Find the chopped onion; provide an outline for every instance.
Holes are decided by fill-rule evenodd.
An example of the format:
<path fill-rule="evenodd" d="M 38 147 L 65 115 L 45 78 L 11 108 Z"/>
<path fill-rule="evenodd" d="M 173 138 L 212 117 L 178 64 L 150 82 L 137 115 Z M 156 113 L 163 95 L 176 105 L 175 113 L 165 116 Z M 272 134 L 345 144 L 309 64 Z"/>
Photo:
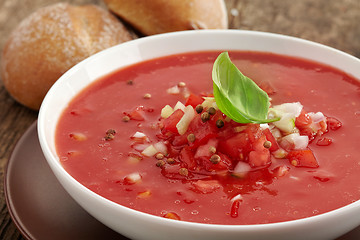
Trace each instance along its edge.
<path fill-rule="evenodd" d="M 149 144 L 135 144 L 131 146 L 136 150 L 140 152 L 144 150 L 148 147 L 149 147 Z"/>
<path fill-rule="evenodd" d="M 149 157 L 154 156 L 157 152 L 158 154 L 158 150 L 152 145 L 149 146 L 142 151 L 141 154 L 145 155 L 143 156 L 147 156 Z"/>
<path fill-rule="evenodd" d="M 277 128 L 272 128 L 270 131 L 276 140 L 280 139 L 282 136 L 281 131 Z"/>
<path fill-rule="evenodd" d="M 147 136 L 143 133 L 141 132 L 137 132 L 131 137 L 136 138 L 143 138 Z"/>
<path fill-rule="evenodd" d="M 159 152 L 160 152 L 165 155 L 167 154 L 167 147 L 164 142 L 158 142 L 153 145 L 155 149 Z"/>
<path fill-rule="evenodd" d="M 123 179 L 129 183 L 133 184 L 137 183 L 141 181 L 141 175 L 137 172 L 133 173 L 132 173 L 126 176 L 126 177 Z"/>
<path fill-rule="evenodd" d="M 171 106 L 167 105 L 163 108 L 162 107 L 161 113 L 161 117 L 164 118 L 164 119 L 169 117 L 174 111 L 174 110 Z"/>
<path fill-rule="evenodd" d="M 241 177 L 239 178 L 245 177 L 247 173 L 251 170 L 251 166 L 247 163 L 245 162 L 239 161 L 236 165 L 233 171 L 232 175 L 236 176 L 237 177 Z"/>
<path fill-rule="evenodd" d="M 229 201 L 233 202 L 239 200 L 237 201 L 242 201 L 243 199 L 242 195 L 240 194 L 237 195 L 230 199 L 232 200 Z"/>
<path fill-rule="evenodd" d="M 274 124 L 277 128 L 286 133 L 291 133 L 295 127 L 295 118 L 292 114 L 288 113 L 286 113 L 282 115 L 279 121 L 278 121 L 271 123 Z"/>
<path fill-rule="evenodd" d="M 299 102 L 296 102 L 292 103 L 285 103 L 278 105 L 276 105 L 272 107 L 276 112 L 280 112 L 288 114 L 294 118 L 298 117 L 300 114 L 303 108 L 302 104 Z"/>
<path fill-rule="evenodd" d="M 171 94 L 175 95 L 180 93 L 180 89 L 179 89 L 178 85 L 176 85 L 172 87 L 168 89 L 167 88 L 167 93 L 170 94 Z"/>
<path fill-rule="evenodd" d="M 218 106 L 216 105 L 215 98 L 213 97 L 203 97 L 204 99 L 203 103 L 201 105 L 204 107 L 202 108 L 209 109 L 207 108 L 213 107 L 217 110 L 218 110 Z"/>
<path fill-rule="evenodd" d="M 326 118 L 323 114 L 324 113 L 319 112 L 315 113 L 312 112 L 308 113 L 308 114 L 312 120 L 312 124 L 311 122 L 310 127 L 312 129 L 314 133 L 318 133 L 319 130 L 324 131 L 322 132 L 326 131 L 327 127 Z"/>
<path fill-rule="evenodd" d="M 281 159 L 286 158 L 287 154 L 288 154 L 287 151 L 283 150 L 285 149 L 280 148 L 279 149 L 273 152 L 272 151 L 272 155 L 276 158 Z"/>
<path fill-rule="evenodd" d="M 314 112 L 309 112 L 308 114 L 310 118 L 311 118 L 314 123 L 318 123 L 322 121 L 326 121 L 326 119 L 322 112 L 312 113 Z"/>
<path fill-rule="evenodd" d="M 176 110 L 181 109 L 183 111 L 185 111 L 185 105 L 179 101 L 178 101 L 175 106 L 174 109 L 175 112 Z"/>
<path fill-rule="evenodd" d="M 184 110 L 184 114 L 180 120 L 177 124 L 176 127 L 180 135 L 183 135 L 187 130 L 190 123 L 193 119 L 195 117 L 195 113 L 193 108 L 191 105 L 187 105 Z"/>
<path fill-rule="evenodd" d="M 290 145 L 291 146 L 290 149 L 301 150 L 299 149 L 304 149 L 308 146 L 309 142 L 309 140 L 308 136 L 304 136 L 299 134 L 300 133 L 292 133 L 282 138 L 280 142 L 280 145 L 286 149 L 288 149 Z"/>

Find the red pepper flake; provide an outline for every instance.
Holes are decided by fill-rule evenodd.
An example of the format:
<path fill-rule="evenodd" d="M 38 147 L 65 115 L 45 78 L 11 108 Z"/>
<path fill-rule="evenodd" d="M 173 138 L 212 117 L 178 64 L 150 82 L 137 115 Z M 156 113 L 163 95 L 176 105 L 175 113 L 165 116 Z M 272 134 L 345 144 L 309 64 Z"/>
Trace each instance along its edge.
<path fill-rule="evenodd" d="M 316 143 L 316 145 L 321 146 L 328 146 L 332 143 L 332 139 L 330 138 L 325 137 L 318 139 L 318 141 Z"/>
<path fill-rule="evenodd" d="M 233 201 L 231 208 L 230 215 L 231 217 L 236 218 L 238 217 L 239 210 L 240 204 L 240 200 L 237 200 Z"/>

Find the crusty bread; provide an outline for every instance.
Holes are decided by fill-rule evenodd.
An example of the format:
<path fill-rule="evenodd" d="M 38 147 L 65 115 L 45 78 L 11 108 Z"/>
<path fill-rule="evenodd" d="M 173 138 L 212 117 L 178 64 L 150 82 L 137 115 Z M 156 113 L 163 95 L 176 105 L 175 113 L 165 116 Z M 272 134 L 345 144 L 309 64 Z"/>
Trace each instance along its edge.
<path fill-rule="evenodd" d="M 109 47 L 131 39 L 130 35 L 126 29 L 117 18 L 107 11 L 95 5 L 77 6 L 73 6 L 66 3 L 60 3 L 41 8 L 22 21 L 9 37 L 4 47 L 1 59 L 0 72 L 4 85 L 10 94 L 19 102 L 26 106 L 35 110 L 39 109 L 42 101 L 48 90 L 61 75 L 78 62 L 99 51 Z"/>
<path fill-rule="evenodd" d="M 228 20 L 224 0 L 104 0 L 105 3 L 110 10 L 145 35 L 149 35 L 183 30 L 202 29 L 226 29 L 228 26 Z"/>

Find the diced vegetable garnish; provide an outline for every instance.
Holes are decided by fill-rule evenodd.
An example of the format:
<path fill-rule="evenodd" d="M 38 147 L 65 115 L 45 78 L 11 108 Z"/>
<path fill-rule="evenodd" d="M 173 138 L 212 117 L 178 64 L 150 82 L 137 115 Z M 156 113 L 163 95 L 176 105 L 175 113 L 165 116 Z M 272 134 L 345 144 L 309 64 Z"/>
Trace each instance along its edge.
<path fill-rule="evenodd" d="M 167 88 L 167 93 L 175 95 L 180 93 L 180 89 L 179 89 L 178 85 L 176 85 L 172 87 L 168 89 Z"/>
<path fill-rule="evenodd" d="M 319 165 L 314 155 L 311 150 L 307 149 L 308 150 L 298 150 L 290 151 L 287 156 L 287 157 L 292 165 L 296 167 L 306 167 L 315 168 L 319 167 Z"/>
<path fill-rule="evenodd" d="M 155 155 L 158 151 L 153 145 L 150 145 L 141 152 L 144 156 L 150 157 Z"/>
<path fill-rule="evenodd" d="M 327 117 L 327 124 L 328 124 L 330 129 L 332 130 L 336 130 L 340 128 L 342 125 L 342 123 L 337 119 L 333 117 Z"/>
<path fill-rule="evenodd" d="M 146 190 L 148 191 L 140 192 L 138 193 L 136 198 L 141 199 L 145 199 L 151 196 L 151 191 L 150 190 Z"/>
<path fill-rule="evenodd" d="M 161 117 L 165 119 L 169 117 L 174 111 L 174 110 L 171 106 L 167 105 L 161 110 Z"/>
<path fill-rule="evenodd" d="M 81 133 L 73 133 L 69 134 L 69 136 L 70 138 L 75 140 L 78 141 L 85 141 L 87 138 L 85 134 Z"/>
<path fill-rule="evenodd" d="M 176 127 L 178 131 L 179 134 L 182 135 L 186 132 L 188 128 L 190 123 L 193 119 L 195 115 L 195 113 L 193 108 L 191 105 L 187 105 L 184 110 L 184 114 L 177 124 Z"/>
<path fill-rule="evenodd" d="M 178 101 L 174 107 L 174 111 L 175 111 L 179 109 L 183 111 L 185 110 L 185 106 L 182 102 Z"/>
<path fill-rule="evenodd" d="M 309 140 L 307 136 L 303 136 L 298 133 L 291 133 L 291 134 L 284 136 L 280 141 L 280 145 L 285 149 L 290 150 L 294 149 L 298 150 L 307 148 L 308 144 L 309 144 Z"/>
<path fill-rule="evenodd" d="M 199 96 L 192 93 L 190 93 L 188 98 L 187 99 L 185 104 L 186 106 L 190 105 L 194 108 L 200 104 L 202 104 L 204 100 L 203 98 Z"/>
<path fill-rule="evenodd" d="M 132 173 L 126 176 L 125 176 L 124 180 L 124 184 L 133 184 L 141 182 L 141 178 L 142 179 L 140 174 L 136 172 L 137 173 Z"/>

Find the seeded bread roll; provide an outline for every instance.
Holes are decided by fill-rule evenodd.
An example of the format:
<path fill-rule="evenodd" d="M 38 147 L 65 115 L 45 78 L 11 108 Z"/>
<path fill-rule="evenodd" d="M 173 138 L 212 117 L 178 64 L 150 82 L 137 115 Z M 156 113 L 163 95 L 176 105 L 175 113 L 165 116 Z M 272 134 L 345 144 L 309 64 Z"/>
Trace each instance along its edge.
<path fill-rule="evenodd" d="M 48 90 L 61 75 L 78 62 L 99 51 L 120 43 L 126 41 L 131 40 L 131 36 L 119 20 L 108 11 L 94 5 L 78 6 L 73 6 L 66 3 L 58 3 L 38 10 L 22 21 L 9 37 L 4 47 L 0 64 L 0 68 L 1 78 L 8 92 L 19 102 L 26 106 L 35 110 L 39 109 L 42 101 Z"/>
<path fill-rule="evenodd" d="M 226 29 L 228 26 L 228 21 L 226 8 L 223 0 L 129 0 L 104 0 L 105 3 L 111 11 L 127 22 L 143 34 L 149 35 L 183 30 L 202 29 Z"/>

